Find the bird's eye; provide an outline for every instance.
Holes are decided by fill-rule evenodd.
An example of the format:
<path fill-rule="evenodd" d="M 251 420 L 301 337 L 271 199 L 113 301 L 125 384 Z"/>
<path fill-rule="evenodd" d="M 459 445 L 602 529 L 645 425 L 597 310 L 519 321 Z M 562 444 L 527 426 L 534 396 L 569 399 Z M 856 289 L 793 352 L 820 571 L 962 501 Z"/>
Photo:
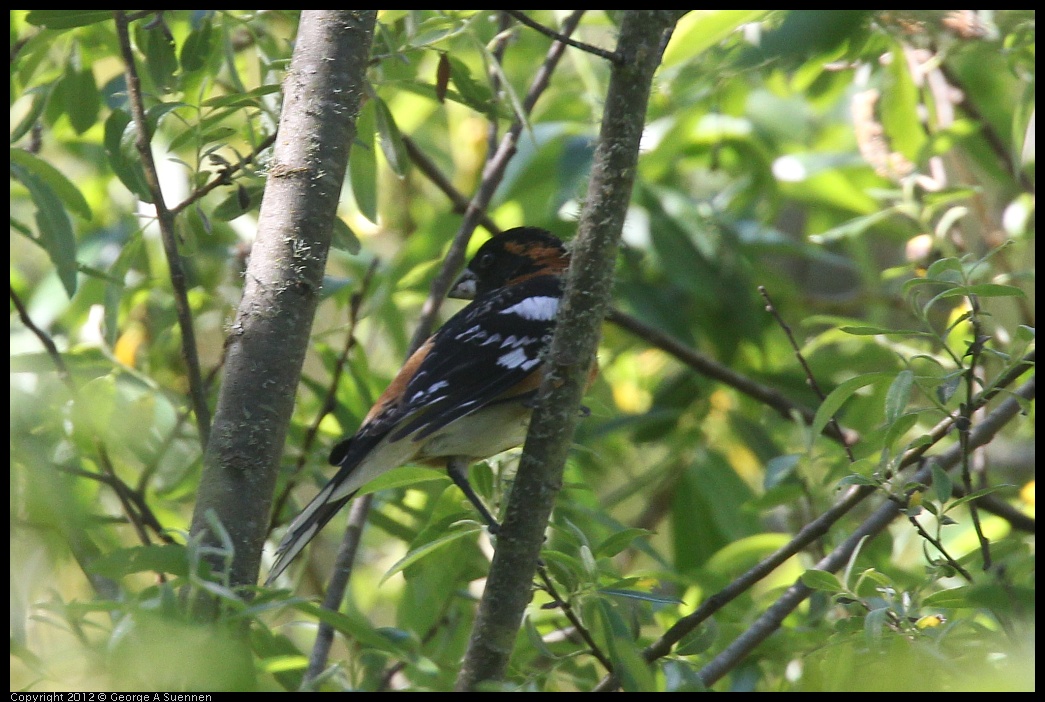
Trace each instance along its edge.
<path fill-rule="evenodd" d="M 495 258 L 494 254 L 490 252 L 486 252 L 479 257 L 476 264 L 479 269 L 487 269 L 492 266 Z"/>

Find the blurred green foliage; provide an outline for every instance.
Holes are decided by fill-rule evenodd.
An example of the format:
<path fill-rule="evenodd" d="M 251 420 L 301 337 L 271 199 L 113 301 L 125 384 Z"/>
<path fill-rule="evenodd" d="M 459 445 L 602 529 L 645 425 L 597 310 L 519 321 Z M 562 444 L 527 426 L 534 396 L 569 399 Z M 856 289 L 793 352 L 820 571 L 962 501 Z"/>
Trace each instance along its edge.
<path fill-rule="evenodd" d="M 807 570 L 867 516 L 860 508 L 692 633 L 674 654 L 645 667 L 638 653 L 681 617 L 774 550 L 856 483 L 899 498 L 907 485 L 890 478 L 905 450 L 923 443 L 929 429 L 1018 364 L 1034 345 L 1034 11 L 715 11 L 692 11 L 680 21 L 656 78 L 634 197 L 618 263 L 616 306 L 815 413 L 814 429 L 688 367 L 643 339 L 607 324 L 599 358 L 602 367 L 551 524 L 543 560 L 629 689 L 702 690 L 698 673 L 799 577 L 816 592 L 714 690 L 1033 690 L 1034 538 L 1002 516 L 980 513 L 995 563 L 986 571 L 970 513 L 942 472 L 908 509 L 972 575 L 969 583 L 904 519 L 865 545 L 843 575 Z M 298 686 L 319 619 L 339 632 L 320 689 L 451 689 L 492 552 L 463 497 L 444 475 L 407 469 L 378 493 L 345 606 L 335 615 L 315 606 L 340 535 L 333 525 L 313 544 L 284 591 L 231 592 L 199 570 L 199 553 L 185 539 L 201 463 L 170 283 L 134 142 L 122 60 L 109 11 L 11 11 L 11 687 L 26 690 L 282 690 Z M 408 158 L 408 137 L 465 197 L 480 183 L 492 128 L 526 120 L 519 147 L 488 213 L 501 228 L 534 224 L 570 239 L 585 191 L 608 75 L 604 59 L 570 48 L 530 115 L 519 107 L 551 39 L 485 10 L 381 12 L 369 76 L 373 92 L 360 118 L 338 231 L 286 448 L 285 475 L 306 466 L 275 522 L 282 525 L 328 476 L 326 451 L 361 418 L 399 366 L 432 276 L 460 219 L 448 200 Z M 279 85 L 294 43 L 296 11 L 167 11 L 135 21 L 132 36 L 165 196 L 175 206 L 204 371 L 219 368 L 256 222 L 280 100 Z M 506 687 L 523 690 L 590 690 L 606 672 L 567 631 L 562 613 L 538 590 L 518 640 Z M 992 498 L 1034 516 L 1033 403 L 975 458 L 977 487 L 994 487 Z M 347 336 L 350 305 L 375 260 L 335 408 L 301 456 Z M 515 462 L 511 454 L 473 468 L 473 480 L 490 505 L 503 506 Z M 181 587 L 210 589 L 226 603 L 218 624 L 199 624 L 177 593 Z M 584 16 L 574 38 L 611 50 L 615 42 L 615 14 L 592 11 Z M 765 286 L 827 399 L 821 403 L 757 287 Z M 832 415 L 861 438 L 851 458 L 819 432 Z M 70 382 L 16 313 L 15 298 L 59 352 Z M 202 198 L 189 196 L 250 155 L 250 161 Z M 532 11 L 533 20 L 557 28 L 566 11 Z"/>

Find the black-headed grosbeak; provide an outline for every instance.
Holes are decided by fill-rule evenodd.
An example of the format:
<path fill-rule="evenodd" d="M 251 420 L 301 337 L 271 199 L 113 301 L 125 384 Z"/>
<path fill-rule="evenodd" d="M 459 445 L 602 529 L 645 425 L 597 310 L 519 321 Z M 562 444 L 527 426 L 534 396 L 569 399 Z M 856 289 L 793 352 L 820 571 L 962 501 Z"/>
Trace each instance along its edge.
<path fill-rule="evenodd" d="M 277 551 L 276 559 L 266 582 L 271 583 L 331 518 L 371 479 L 407 463 L 446 464 L 449 474 L 493 529 L 498 525 L 468 483 L 466 474 L 469 464 L 523 444 L 532 410 L 532 402 L 543 376 L 543 356 L 550 343 L 570 257 L 561 241 L 543 229 L 519 226 L 489 239 L 477 252 L 449 294 L 473 301 L 450 319 L 410 357 L 364 419 L 355 435 L 334 447 L 329 462 L 341 468 L 291 524 Z"/>

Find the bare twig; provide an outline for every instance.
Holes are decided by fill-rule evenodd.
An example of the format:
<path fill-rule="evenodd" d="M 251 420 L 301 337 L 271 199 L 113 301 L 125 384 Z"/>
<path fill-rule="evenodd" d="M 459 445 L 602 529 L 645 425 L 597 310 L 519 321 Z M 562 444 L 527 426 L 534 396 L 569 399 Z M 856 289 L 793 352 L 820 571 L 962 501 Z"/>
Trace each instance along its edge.
<path fill-rule="evenodd" d="M 56 346 L 50 336 L 36 325 L 30 317 L 27 309 L 11 284 L 10 291 L 10 298 L 15 307 L 24 326 L 37 337 L 51 358 L 56 368 L 59 377 L 71 391 L 76 392 L 77 388 Z"/>
<path fill-rule="evenodd" d="M 676 622 L 656 641 L 642 652 L 646 660 L 652 661 L 669 654 L 675 644 L 720 609 L 772 572 L 789 558 L 826 533 L 839 520 L 878 489 L 874 486 L 858 486 L 850 489 L 843 499 L 798 531 L 789 542 L 706 600 L 692 613 Z M 849 556 L 838 557 L 840 549 L 847 549 L 849 554 L 865 533 L 877 533 L 897 516 L 899 505 L 889 500 L 879 511 L 888 510 L 889 518 L 879 526 L 875 516 L 867 522 L 843 544 L 818 564 L 817 569 L 833 570 L 844 565 Z M 1003 405 L 989 415 L 971 434 L 970 444 L 978 446 L 987 442 L 1015 415 L 1020 407 L 1014 398 L 1008 398 Z M 948 434 L 958 418 L 949 416 L 928 432 L 930 441 L 905 453 L 899 464 L 901 468 L 920 462 L 925 452 Z M 1000 378 L 994 386 L 977 397 L 974 405 L 981 407 L 1029 368 L 1034 356 L 1030 354 L 1026 360 Z M 946 468 L 957 463 L 962 447 L 954 446 L 936 459 L 938 466 Z M 794 595 L 785 595 L 788 604 L 781 606 L 781 600 L 762 616 L 767 617 L 778 606 L 790 608 L 780 615 L 778 623 L 809 594 L 806 588 L 799 600 L 793 601 Z M 919 470 L 910 480 L 926 484 L 931 484 L 931 468 L 927 466 Z M 1033 377 L 1014 393 L 1028 399 L 1034 396 L 1035 385 Z M 596 687 L 596 691 L 615 690 L 620 682 L 610 675 Z M 705 684 L 710 685 L 726 671 L 714 667 L 707 675 L 701 671 Z M 798 583 L 788 591 L 806 587 Z M 758 644 L 753 644 L 748 648 L 742 649 L 745 653 Z M 836 564 L 832 569 L 821 564 Z M 726 651 L 734 650 L 735 642 Z M 734 664 L 741 658 L 732 658 Z"/>
<path fill-rule="evenodd" d="M 564 35 L 541 24 L 531 19 L 521 11 L 511 10 L 504 10 L 504 12 L 520 23 L 559 42 L 576 48 L 604 59 L 614 64 L 618 64 L 621 60 L 619 53 L 607 50 L 570 38 L 568 34 Z"/>
<path fill-rule="evenodd" d="M 274 132 L 264 139 L 248 154 L 235 163 L 221 169 L 212 180 L 195 190 L 184 200 L 170 210 L 172 216 L 177 214 L 215 189 L 222 186 L 231 184 L 231 177 L 237 172 L 243 169 L 257 158 L 259 154 L 273 145 L 278 135 Z"/>
<path fill-rule="evenodd" d="M 927 532 L 914 515 L 910 514 L 906 514 L 908 521 L 922 538 L 930 543 L 945 558 L 946 562 L 960 574 L 969 582 L 972 582 L 972 575 L 952 557 L 940 541 Z"/>
<path fill-rule="evenodd" d="M 516 144 L 524 126 L 522 120 L 517 120 L 503 137 L 496 152 L 488 157 L 478 189 L 466 208 L 460 227 L 449 248 L 441 268 L 430 287 L 430 292 L 425 302 L 410 346 L 411 350 L 418 348 L 431 333 L 435 316 L 463 263 L 469 239 L 477 223 L 484 217 L 486 209 L 503 177 L 509 161 L 516 151 Z M 565 44 L 556 41 L 550 48 L 544 62 L 537 72 L 523 102 L 523 110 L 528 114 L 547 87 L 552 73 L 559 62 L 565 49 Z M 573 32 L 584 11 L 576 11 L 564 21 L 563 30 L 567 35 Z"/>
<path fill-rule="evenodd" d="M 861 486 L 853 488 L 833 507 L 800 529 L 790 541 L 702 603 L 695 611 L 683 617 L 643 651 L 643 657 L 650 662 L 669 654 L 675 644 L 722 608 L 815 540 L 828 533 L 835 523 L 878 489 L 873 486 Z M 810 589 L 799 582 L 794 585 L 748 629 L 700 672 L 705 685 L 711 685 L 726 673 L 782 623 L 784 618 L 809 596 Z M 857 530 L 814 568 L 822 570 L 836 570 L 844 565 L 863 536 L 878 534 L 899 514 L 901 507 L 896 501 L 886 500 L 885 504 Z M 1020 412 L 1019 401 L 1009 397 L 972 431 L 971 444 L 978 446 L 990 441 L 1004 425 Z M 953 467 L 959 460 L 960 446 L 952 446 L 936 459 L 936 465 L 945 468 Z M 954 417 L 939 424 L 930 432 L 931 444 L 935 444 L 950 432 Z M 910 478 L 913 483 L 932 484 L 931 466 L 924 466 Z M 1015 395 L 1028 399 L 1035 396 L 1035 381 L 1032 377 L 1016 391 Z M 620 682 L 616 677 L 608 676 L 595 688 L 597 693 L 617 688 Z M 900 465 L 905 466 L 921 461 L 923 450 L 909 450 Z M 976 402 L 981 406 L 997 393 L 982 393 Z"/>
<path fill-rule="evenodd" d="M 543 562 L 538 562 L 537 573 L 545 588 L 553 599 L 555 605 L 559 607 L 588 647 L 594 657 L 601 663 L 608 673 L 614 673 L 614 667 L 608 657 L 601 650 L 586 627 L 574 611 L 570 602 L 559 594 L 552 581 Z"/>
<path fill-rule="evenodd" d="M 143 102 L 140 82 L 129 34 L 129 17 L 124 11 L 116 10 L 115 15 L 118 39 L 125 65 L 128 99 L 137 132 L 136 147 L 142 159 L 143 172 L 155 210 L 169 269 L 177 316 L 182 337 L 181 351 L 187 366 L 187 376 L 201 444 L 204 448 L 209 443 L 210 427 L 210 412 L 203 383 L 197 349 L 191 309 L 188 302 L 186 277 L 181 262 L 174 225 L 174 215 L 166 206 L 151 148 L 150 135 Z"/>
<path fill-rule="evenodd" d="M 812 591 L 799 580 L 788 589 L 782 597 L 768 609 L 740 636 L 698 673 L 706 686 L 711 685 L 731 670 L 781 625 L 786 616 L 793 612 Z M 814 566 L 817 570 L 834 571 L 843 568 L 864 536 L 874 536 L 884 530 L 896 517 L 900 508 L 895 502 L 887 501 L 829 555 Z M 970 433 L 970 445 L 981 446 L 988 442 L 1010 421 L 1022 411 L 1020 403 L 1011 397 L 1005 400 Z M 957 444 L 938 456 L 937 465 L 946 469 L 958 464 L 963 448 Z M 1032 377 L 1014 393 L 1021 398 L 1030 399 L 1035 396 L 1035 381 Z M 917 482 L 931 483 L 932 476 L 931 467 L 926 465 L 912 477 Z"/>
<path fill-rule="evenodd" d="M 353 500 L 349 513 L 348 524 L 334 562 L 333 572 L 322 604 L 323 608 L 336 612 L 340 609 L 341 603 L 351 575 L 363 528 L 373 497 L 372 493 Z M 326 666 L 335 631 L 333 627 L 321 621 L 318 629 L 316 640 L 310 653 L 308 666 L 302 680 L 300 690 L 308 690 Z"/>
<path fill-rule="evenodd" d="M 758 290 L 766 302 L 766 310 L 771 313 L 784 332 L 800 365 L 806 373 L 807 382 L 820 399 L 824 400 L 826 396 L 819 386 L 814 374 L 805 359 L 795 339 L 790 327 L 779 313 L 777 309 L 764 286 L 759 286 Z M 849 442 L 842 443 L 851 464 L 855 460 Z M 841 429 L 835 417 L 831 416 L 829 423 L 836 431 L 841 436 Z"/>
<path fill-rule="evenodd" d="M 446 195 L 451 202 L 456 213 L 463 215 L 467 210 L 469 202 L 442 172 L 439 168 L 420 148 L 412 138 L 407 135 L 403 135 L 402 139 L 412 163 L 440 190 Z M 478 223 L 486 229 L 491 235 L 495 235 L 502 230 L 483 212 L 479 217 Z"/>

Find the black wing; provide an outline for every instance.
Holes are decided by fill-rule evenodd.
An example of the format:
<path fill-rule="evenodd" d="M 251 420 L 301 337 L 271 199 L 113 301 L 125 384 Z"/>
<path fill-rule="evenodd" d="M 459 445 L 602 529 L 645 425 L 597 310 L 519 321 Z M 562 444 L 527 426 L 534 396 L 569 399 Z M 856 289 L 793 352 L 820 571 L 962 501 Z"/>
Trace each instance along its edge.
<path fill-rule="evenodd" d="M 505 393 L 524 382 L 538 371 L 551 338 L 562 290 L 562 280 L 557 276 L 539 276 L 502 289 L 475 301 L 449 320 L 437 333 L 431 350 L 408 385 L 396 415 L 397 428 L 390 439 L 394 441 L 417 432 L 414 440 L 424 438 L 454 421 L 496 401 Z"/>

